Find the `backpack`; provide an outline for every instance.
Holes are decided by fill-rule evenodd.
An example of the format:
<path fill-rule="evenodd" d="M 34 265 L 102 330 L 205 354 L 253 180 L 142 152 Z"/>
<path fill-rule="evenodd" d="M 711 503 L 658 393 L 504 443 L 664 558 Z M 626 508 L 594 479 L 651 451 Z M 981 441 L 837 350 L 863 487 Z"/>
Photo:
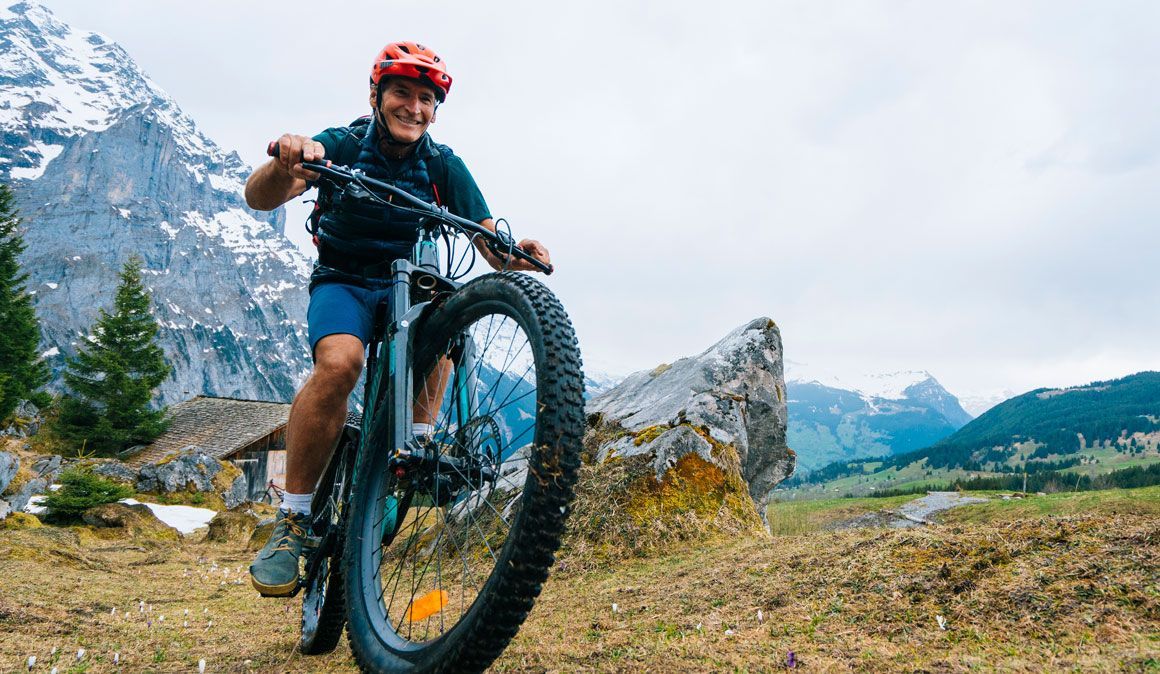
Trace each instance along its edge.
<path fill-rule="evenodd" d="M 337 165 L 352 166 L 357 161 L 362 141 L 371 128 L 372 117 L 368 115 L 357 118 L 348 125 L 350 132 L 341 139 L 335 157 L 328 158 Z M 437 205 L 443 207 L 442 195 L 446 193 L 446 186 L 448 182 L 448 169 L 443 153 L 438 144 L 433 144 L 437 154 L 424 159 Z M 317 233 L 321 216 L 331 205 L 331 196 L 328 190 L 320 187 L 319 194 L 308 220 L 307 230 L 311 233 L 315 247 L 319 245 Z"/>

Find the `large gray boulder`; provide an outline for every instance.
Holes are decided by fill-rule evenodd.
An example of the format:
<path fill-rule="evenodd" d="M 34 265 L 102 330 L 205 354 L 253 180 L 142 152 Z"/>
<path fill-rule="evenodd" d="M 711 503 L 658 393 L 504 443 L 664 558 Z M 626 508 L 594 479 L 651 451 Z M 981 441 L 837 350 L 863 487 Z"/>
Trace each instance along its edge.
<path fill-rule="evenodd" d="M 140 469 L 136 487 L 137 491 L 146 492 L 171 493 L 182 491 L 199 492 L 214 491 L 213 477 L 223 469 L 219 461 L 198 449 L 195 448 L 169 457 L 156 464 L 149 464 Z"/>
<path fill-rule="evenodd" d="M 248 483 L 243 473 L 231 464 L 220 461 L 195 446 L 184 451 L 167 457 L 158 463 L 145 465 L 139 471 L 136 486 L 137 491 L 161 493 L 190 492 L 210 492 L 219 495 L 227 508 L 234 508 L 248 500 Z"/>
<path fill-rule="evenodd" d="M 134 484 L 138 477 L 138 472 L 120 461 L 112 460 L 100 463 L 93 467 L 93 472 L 98 475 L 117 481 L 128 484 Z"/>
<path fill-rule="evenodd" d="M 20 463 L 19 459 L 16 455 L 6 452 L 0 452 L 0 493 L 4 492 L 12 481 L 19 469 Z"/>
<path fill-rule="evenodd" d="M 13 512 L 24 510 L 33 496 L 43 494 L 48 488 L 50 481 L 42 477 L 38 477 L 29 480 L 23 484 L 19 490 L 14 494 L 5 497 L 9 504 Z"/>
<path fill-rule="evenodd" d="M 238 474 L 231 482 L 229 488 L 221 493 L 226 508 L 232 509 L 248 501 L 248 481 L 244 474 Z"/>
<path fill-rule="evenodd" d="M 0 433 L 2 435 L 20 438 L 24 438 L 34 435 L 39 431 L 42 421 L 39 408 L 30 401 L 21 401 L 14 411 L 14 421 Z"/>
<path fill-rule="evenodd" d="M 51 484 L 61 472 L 62 468 L 63 460 L 60 455 L 53 455 L 39 459 L 33 463 L 32 469 L 36 476 L 43 478 Z"/>
<path fill-rule="evenodd" d="M 646 456 L 658 482 L 687 455 L 694 454 L 726 472 L 738 469 L 751 497 L 761 512 L 772 489 L 794 471 L 795 454 L 786 444 L 787 413 L 781 335 L 775 323 L 767 318 L 757 318 L 734 330 L 701 354 L 634 374 L 609 391 L 589 401 L 590 445 L 595 444 L 595 461 L 601 462 L 613 457 Z"/>

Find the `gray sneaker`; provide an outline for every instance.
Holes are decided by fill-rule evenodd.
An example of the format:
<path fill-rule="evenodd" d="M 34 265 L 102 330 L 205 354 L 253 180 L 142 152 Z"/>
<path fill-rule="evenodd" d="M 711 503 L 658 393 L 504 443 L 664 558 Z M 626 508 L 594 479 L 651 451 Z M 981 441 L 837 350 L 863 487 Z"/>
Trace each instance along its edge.
<path fill-rule="evenodd" d="M 299 581 L 299 560 L 304 547 L 314 547 L 315 541 L 305 532 L 309 526 L 309 518 L 302 514 L 279 510 L 276 523 L 269 540 L 259 552 L 250 569 L 251 580 L 253 585 L 261 595 L 279 597 L 292 595 L 297 588 Z"/>

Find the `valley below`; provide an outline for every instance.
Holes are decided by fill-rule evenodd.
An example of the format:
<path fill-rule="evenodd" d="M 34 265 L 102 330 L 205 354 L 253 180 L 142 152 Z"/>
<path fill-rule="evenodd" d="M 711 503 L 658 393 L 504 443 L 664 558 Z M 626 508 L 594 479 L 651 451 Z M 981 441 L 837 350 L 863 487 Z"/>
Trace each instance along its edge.
<path fill-rule="evenodd" d="M 915 497 L 774 503 L 768 511 L 774 535 L 716 539 L 692 545 L 675 544 L 662 554 L 605 565 L 577 564 L 564 553 L 521 633 L 491 669 L 498 672 L 777 671 L 791 667 L 809 671 L 1146 671 L 1160 664 L 1160 486 L 970 504 L 941 513 L 941 524 L 908 528 L 835 526 L 852 518 L 912 503 Z M 35 670 L 192 672 L 204 659 L 207 672 L 356 672 L 345 642 L 331 655 L 306 658 L 295 651 L 301 600 L 259 600 L 245 573 L 252 556 L 244 539 L 211 543 L 200 531 L 176 543 L 135 538 L 103 539 L 84 526 L 0 530 L 0 671 L 24 671 L 29 655 L 38 658 Z"/>

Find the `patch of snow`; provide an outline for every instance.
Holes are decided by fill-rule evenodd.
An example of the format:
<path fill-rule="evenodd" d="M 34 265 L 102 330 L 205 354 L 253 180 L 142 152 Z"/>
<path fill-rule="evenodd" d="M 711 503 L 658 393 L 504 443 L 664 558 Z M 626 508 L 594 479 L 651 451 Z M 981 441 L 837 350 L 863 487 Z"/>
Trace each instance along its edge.
<path fill-rule="evenodd" d="M 121 208 L 117 208 L 117 209 L 122 218 L 129 219 L 131 216 L 131 212 L 129 209 Z"/>
<path fill-rule="evenodd" d="M 45 285 L 50 289 L 54 290 L 58 288 L 59 286 L 57 283 L 53 282 L 47 282 L 43 285 Z"/>
<path fill-rule="evenodd" d="M 56 356 L 60 354 L 59 348 L 54 346 L 40 354 L 40 358 L 46 358 Z"/>
<path fill-rule="evenodd" d="M 975 417 L 980 416 L 992 408 L 1005 401 L 1016 396 L 1016 393 L 1007 388 L 1000 390 L 993 390 L 975 391 L 956 396 L 964 410 Z"/>
<path fill-rule="evenodd" d="M 33 159 L 36 163 L 31 167 L 21 167 L 13 168 L 10 172 L 10 176 L 15 179 L 34 180 L 40 177 L 49 163 L 62 153 L 64 147 L 60 145 L 43 144 L 35 142 L 26 148 L 24 153 L 33 155 Z"/>
<path fill-rule="evenodd" d="M 162 505 L 150 503 L 144 503 L 158 519 L 167 525 L 176 529 L 183 535 L 191 533 L 200 528 L 207 526 L 210 520 L 217 515 L 216 510 L 178 505 Z M 132 505 L 142 503 L 133 499 L 125 499 L 119 502 Z"/>
<path fill-rule="evenodd" d="M 234 193 L 242 193 L 244 190 L 244 183 L 235 176 L 209 174 L 207 177 L 212 187 L 216 190 Z"/>
<path fill-rule="evenodd" d="M 81 256 L 74 256 L 70 259 L 73 261 L 79 261 L 82 259 Z"/>
<path fill-rule="evenodd" d="M 261 270 L 261 260 L 276 259 L 304 282 L 310 276 L 311 262 L 294 247 L 286 245 L 285 237 L 271 228 L 267 222 L 257 219 L 242 208 L 231 208 L 214 214 L 211 219 L 196 211 L 184 212 L 185 221 L 207 237 L 215 240 L 238 256 L 253 256 L 254 264 Z"/>
<path fill-rule="evenodd" d="M 46 508 L 40 504 L 47 498 L 41 494 L 36 496 L 32 496 L 24 507 L 24 512 L 36 515 L 44 514 L 46 512 Z"/>

